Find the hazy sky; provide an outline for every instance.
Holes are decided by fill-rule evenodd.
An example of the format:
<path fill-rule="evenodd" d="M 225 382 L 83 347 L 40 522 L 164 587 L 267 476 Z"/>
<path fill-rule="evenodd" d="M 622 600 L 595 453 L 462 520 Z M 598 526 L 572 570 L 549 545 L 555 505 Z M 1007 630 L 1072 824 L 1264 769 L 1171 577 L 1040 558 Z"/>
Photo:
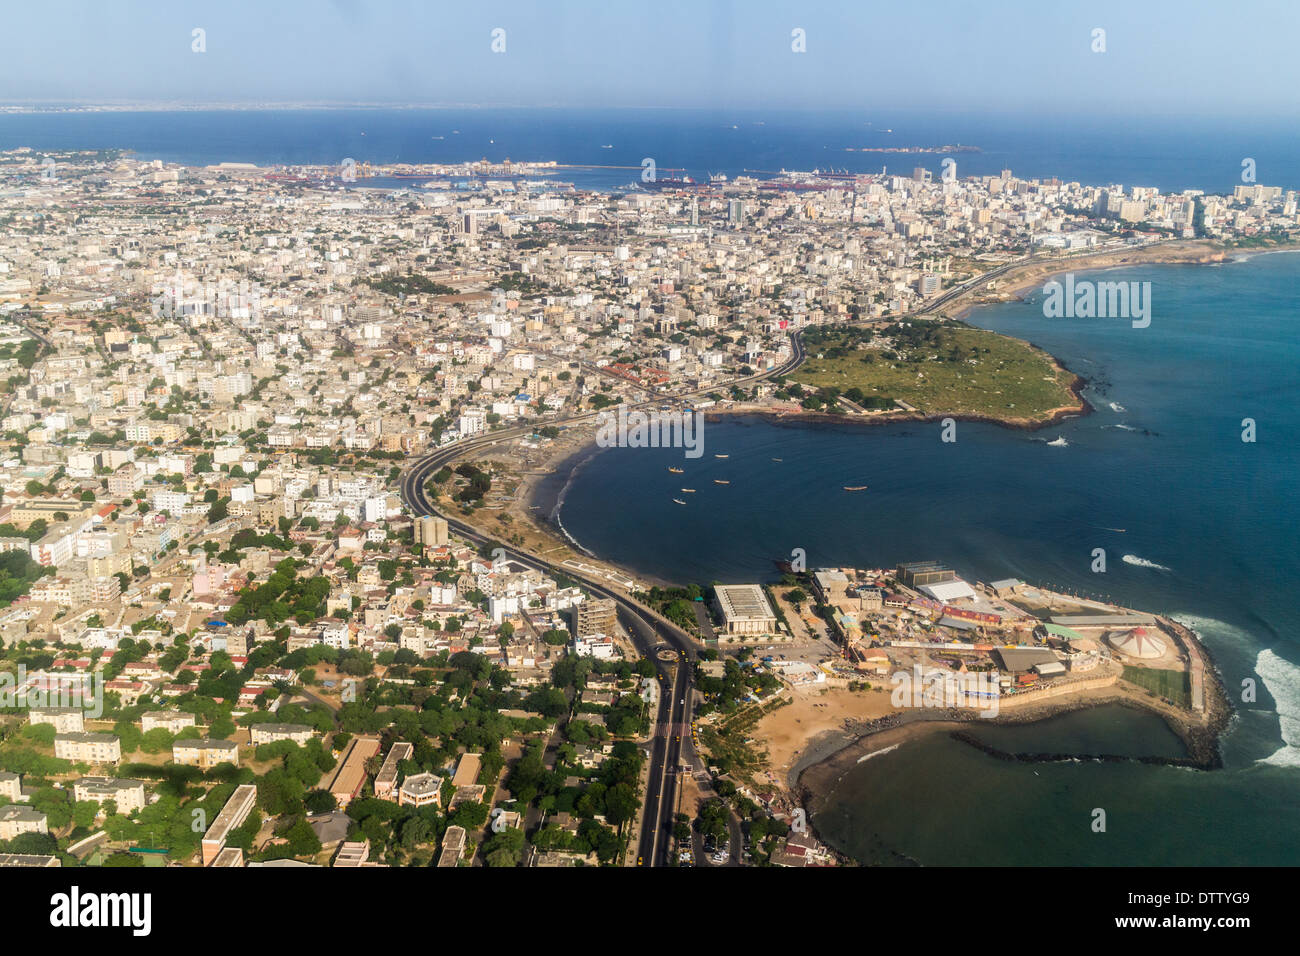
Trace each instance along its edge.
<path fill-rule="evenodd" d="M 1212 4 L 1195 0 L 927 0 L 923 2 L 722 0 L 529 0 L 518 2 L 411 0 L 224 0 L 215 3 L 166 0 L 47 0 L 7 5 L 0 30 L 0 101 L 350 102 L 554 106 L 782 108 L 906 108 L 1294 116 L 1300 109 L 1300 59 L 1295 52 L 1300 3 L 1295 0 L 1242 0 Z M 207 52 L 191 52 L 191 30 L 205 29 Z M 505 53 L 491 52 L 491 31 L 505 29 Z M 806 53 L 792 53 L 791 30 L 806 33 Z M 1092 52 L 1094 28 L 1105 29 L 1105 53 Z"/>

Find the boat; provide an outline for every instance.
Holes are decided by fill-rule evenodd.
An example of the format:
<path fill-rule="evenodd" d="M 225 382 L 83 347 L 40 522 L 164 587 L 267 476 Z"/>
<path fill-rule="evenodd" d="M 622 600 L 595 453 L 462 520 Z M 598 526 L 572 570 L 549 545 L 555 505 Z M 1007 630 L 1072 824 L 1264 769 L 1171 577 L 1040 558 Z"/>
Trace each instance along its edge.
<path fill-rule="evenodd" d="M 866 490 L 868 486 L 843 486 L 845 491 L 853 492 L 856 491 Z"/>
<path fill-rule="evenodd" d="M 714 479 L 714 483 L 717 484 L 726 485 L 730 483 L 730 480 Z"/>
<path fill-rule="evenodd" d="M 695 489 L 689 488 L 683 488 L 680 490 L 684 493 L 695 493 Z"/>
<path fill-rule="evenodd" d="M 783 458 L 774 458 L 770 459 L 775 462 L 783 462 Z"/>
<path fill-rule="evenodd" d="M 600 147 L 600 148 L 605 149 L 610 149 L 614 148 L 612 144 L 605 144 Z"/>
<path fill-rule="evenodd" d="M 714 457 L 720 459 L 725 459 L 730 456 L 727 454 L 715 454 Z"/>
<path fill-rule="evenodd" d="M 687 503 L 686 502 L 680 499 L 678 499 L 674 498 L 673 501 L 678 504 L 680 505 L 684 505 Z"/>
<path fill-rule="evenodd" d="M 683 469 L 674 467 L 669 467 L 668 470 L 670 473 L 679 474 L 683 474 Z"/>

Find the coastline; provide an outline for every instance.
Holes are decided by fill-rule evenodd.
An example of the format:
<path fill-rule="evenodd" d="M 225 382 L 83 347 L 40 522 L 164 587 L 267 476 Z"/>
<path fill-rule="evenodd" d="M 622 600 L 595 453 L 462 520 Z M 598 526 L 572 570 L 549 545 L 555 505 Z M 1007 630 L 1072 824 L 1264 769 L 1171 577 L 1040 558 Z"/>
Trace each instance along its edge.
<path fill-rule="evenodd" d="M 1023 293 L 1054 276 L 1071 271 L 1095 271 L 1142 264 L 1205 264 L 1280 252 L 1300 252 L 1300 244 L 1241 250 L 1226 249 L 1211 240 L 1178 240 L 1140 248 L 1109 251 L 1067 259 L 1060 258 L 1024 263 L 996 281 L 1006 284 L 991 292 L 977 285 L 957 296 L 950 305 L 957 307 L 953 318 L 962 318 L 978 307 L 1022 299 Z M 565 430 L 563 438 L 547 451 L 539 468 L 552 474 L 525 474 L 507 511 L 525 520 L 550 549 L 571 551 L 577 556 L 596 561 L 632 577 L 632 572 L 599 558 L 569 536 L 555 515 L 574 476 L 597 451 L 594 425 L 578 425 Z M 1050 410 L 1047 415 L 1029 419 L 970 414 L 909 412 L 900 410 L 870 415 L 835 415 L 792 407 L 782 408 L 745 404 L 705 412 L 705 421 L 750 417 L 785 427 L 822 424 L 869 427 L 899 423 L 926 424 L 952 417 L 955 421 L 984 423 L 1026 432 L 1044 429 L 1076 417 L 1086 417 L 1096 410 L 1083 394 L 1089 380 L 1065 367 L 1057 357 L 1041 349 L 1057 369 L 1073 375 L 1069 388 L 1077 403 Z M 642 578 L 665 587 L 682 582 L 670 582 L 641 574 Z M 546 481 L 553 473 L 558 480 Z"/>
<path fill-rule="evenodd" d="M 1025 763 L 1073 761 L 1130 762 L 1212 771 L 1223 767 L 1220 744 L 1235 714 L 1211 655 L 1192 628 L 1160 615 L 1159 628 L 1205 662 L 1205 716 L 1199 720 L 1186 711 L 1149 700 L 1122 685 L 1071 694 L 999 713 L 989 720 L 970 710 L 947 709 L 895 711 L 875 720 L 837 732 L 824 732 L 811 740 L 807 753 L 785 771 L 785 788 L 797 804 L 807 809 L 810 828 L 820 841 L 815 822 L 816 813 L 825 807 L 827 798 L 846 773 L 870 757 L 929 735 L 943 732 L 995 759 Z M 1099 707 L 1116 705 L 1159 717 L 1182 742 L 1186 757 L 1123 755 L 1100 753 L 1012 753 L 986 744 L 970 732 L 976 727 L 1032 724 Z"/>

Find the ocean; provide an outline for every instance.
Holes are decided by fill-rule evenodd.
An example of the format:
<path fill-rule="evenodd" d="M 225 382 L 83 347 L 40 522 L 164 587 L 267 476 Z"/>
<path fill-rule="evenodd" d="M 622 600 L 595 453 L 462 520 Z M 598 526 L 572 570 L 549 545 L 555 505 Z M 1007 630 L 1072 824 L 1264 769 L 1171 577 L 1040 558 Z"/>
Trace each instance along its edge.
<path fill-rule="evenodd" d="M 1300 186 L 1300 130 L 1289 124 L 1237 119 L 993 114 L 883 110 L 804 112 L 737 110 L 583 110 L 555 109 L 448 109 L 222 110 L 0 114 L 0 149 L 133 149 L 139 157 L 195 165 L 242 161 L 258 164 L 340 164 L 347 158 L 375 163 L 555 160 L 560 163 L 629 168 L 564 170 L 555 177 L 583 188 L 616 190 L 638 180 L 643 159 L 653 158 L 661 176 L 677 168 L 700 180 L 715 172 L 733 177 L 749 170 L 822 169 L 909 174 L 918 165 L 938 174 L 945 154 L 957 161 L 957 175 L 994 175 L 1009 167 L 1018 176 L 1098 184 L 1150 185 L 1166 191 L 1194 188 L 1223 193 L 1240 184 L 1243 158 L 1254 159 L 1259 183 Z M 927 154 L 863 153 L 860 148 L 956 146 L 979 146 L 980 153 Z"/>
<path fill-rule="evenodd" d="M 941 442 L 939 424 L 797 426 L 747 418 L 706 424 L 702 459 L 688 460 L 674 449 L 602 449 L 569 479 L 557 517 L 582 547 L 632 569 L 673 581 L 732 582 L 774 578 L 773 560 L 803 548 L 809 566 L 890 567 L 907 560 L 938 559 L 974 581 L 1015 577 L 1171 615 L 1200 632 L 1236 701 L 1246 680 L 1258 688 L 1256 703 L 1242 703 L 1224 746 L 1225 769 L 1209 773 L 1137 764 L 1026 765 L 999 761 L 945 737 L 905 745 L 848 773 L 815 824 L 830 841 L 854 851 L 864 822 L 892 854 L 934 864 L 1013 862 L 1231 862 L 1300 861 L 1300 622 L 1294 596 L 1300 573 L 1294 538 L 1300 519 L 1296 480 L 1300 426 L 1300 341 L 1295 324 L 1300 305 L 1300 254 L 1248 256 L 1218 265 L 1162 265 L 1106 270 L 1106 280 L 1151 281 L 1153 312 L 1148 329 L 1123 319 L 1044 319 L 1040 295 L 976 310 L 967 321 L 1034 342 L 1090 381 L 1084 393 L 1097 411 L 1032 433 L 979 423 L 958 423 L 956 443 Z M 1073 822 L 1028 799 L 1047 775 L 1061 786 L 1103 788 L 1112 803 L 1148 815 L 1163 807 L 1168 832 L 1186 834 L 1177 855 L 1131 839 L 1092 854 L 1072 839 L 1050 840 L 1036 854 L 977 833 L 999 834 L 1032 809 L 1036 831 Z M 1056 752 L 1057 719 L 1017 729 L 1028 752 Z M 1133 733 L 1134 712 L 1122 710 L 1107 735 L 1118 745 Z M 1201 840 L 1190 830 L 1218 818 L 1215 841 Z M 916 816 L 922 805 L 945 818 L 941 829 Z M 1107 555 L 1104 574 L 1091 570 L 1097 547 Z M 1242 441 L 1246 418 L 1255 419 L 1255 442 Z M 1220 843 L 1230 837 L 1241 845 L 1225 856 Z M 938 839 L 959 829 L 964 839 Z"/>

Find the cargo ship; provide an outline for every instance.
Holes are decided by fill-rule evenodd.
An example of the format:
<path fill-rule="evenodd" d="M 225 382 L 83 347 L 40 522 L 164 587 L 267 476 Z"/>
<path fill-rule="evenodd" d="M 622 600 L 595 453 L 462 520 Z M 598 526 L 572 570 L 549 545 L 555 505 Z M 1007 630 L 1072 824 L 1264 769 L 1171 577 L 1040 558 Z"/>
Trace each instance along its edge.
<path fill-rule="evenodd" d="M 714 479 L 714 484 L 726 485 L 730 483 L 729 480 Z"/>
<path fill-rule="evenodd" d="M 696 188 L 699 184 L 689 176 L 684 176 L 680 178 L 672 177 L 660 178 L 638 183 L 639 188 L 650 190 L 679 189 Z"/>
<path fill-rule="evenodd" d="M 684 493 L 695 493 L 695 489 L 689 488 L 683 488 L 680 490 Z"/>

